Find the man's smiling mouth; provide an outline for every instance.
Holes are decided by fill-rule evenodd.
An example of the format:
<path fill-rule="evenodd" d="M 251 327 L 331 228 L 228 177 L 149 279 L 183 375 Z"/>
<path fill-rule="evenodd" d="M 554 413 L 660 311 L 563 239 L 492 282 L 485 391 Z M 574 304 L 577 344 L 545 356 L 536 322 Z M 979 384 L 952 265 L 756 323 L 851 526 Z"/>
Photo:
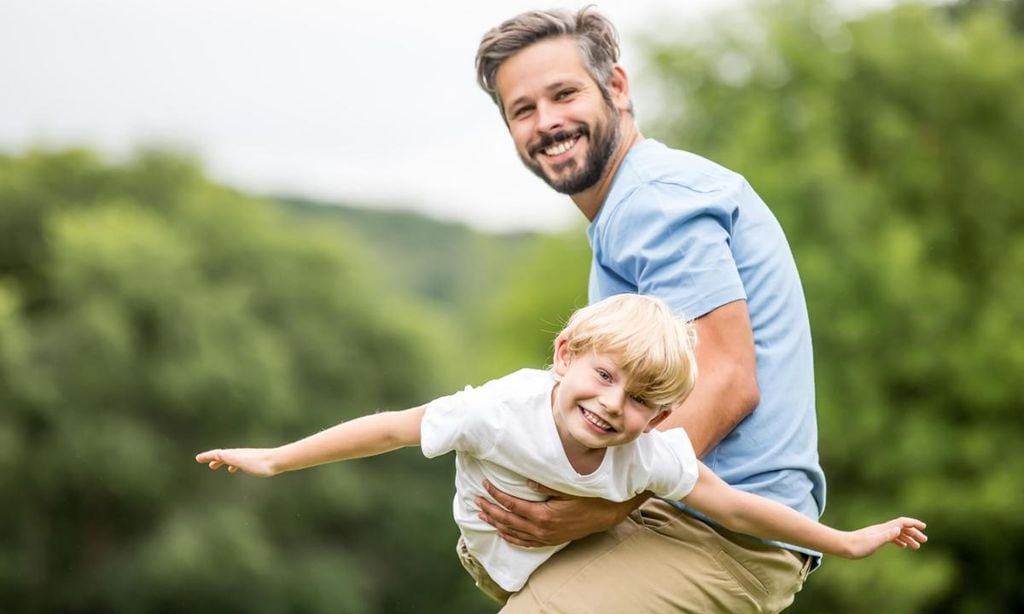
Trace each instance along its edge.
<path fill-rule="evenodd" d="M 534 157 L 541 154 L 550 157 L 554 157 L 563 154 L 571 149 L 577 144 L 580 139 L 588 134 L 586 129 L 582 127 L 572 131 L 562 131 L 555 134 L 544 135 L 540 142 L 534 145 L 530 150 L 530 155 Z"/>
<path fill-rule="evenodd" d="M 559 155 L 571 149 L 578 142 L 579 138 L 578 136 L 567 140 L 561 141 L 542 150 L 542 153 L 547 156 L 551 157 Z"/>

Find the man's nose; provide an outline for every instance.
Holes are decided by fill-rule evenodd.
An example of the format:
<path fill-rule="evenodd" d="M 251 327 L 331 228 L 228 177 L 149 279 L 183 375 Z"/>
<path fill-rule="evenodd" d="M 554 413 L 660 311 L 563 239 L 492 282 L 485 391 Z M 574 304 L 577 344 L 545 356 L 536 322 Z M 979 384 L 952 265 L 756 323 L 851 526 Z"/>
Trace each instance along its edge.
<path fill-rule="evenodd" d="M 564 119 L 563 115 L 556 105 L 551 104 L 545 101 L 541 101 L 537 106 L 537 127 L 540 132 L 550 133 L 558 130 L 564 126 Z"/>

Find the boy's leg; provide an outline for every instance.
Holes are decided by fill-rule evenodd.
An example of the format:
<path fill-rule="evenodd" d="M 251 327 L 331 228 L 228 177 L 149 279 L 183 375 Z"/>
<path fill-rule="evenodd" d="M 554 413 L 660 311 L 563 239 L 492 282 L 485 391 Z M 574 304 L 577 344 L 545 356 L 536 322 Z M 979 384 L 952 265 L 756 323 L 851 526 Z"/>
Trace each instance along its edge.
<path fill-rule="evenodd" d="M 504 590 L 493 580 L 482 566 L 469 551 L 465 544 L 464 539 L 460 536 L 457 545 L 457 552 L 461 563 L 466 570 L 474 580 L 478 588 L 485 594 L 496 601 L 500 604 L 504 605 L 512 593 Z"/>
<path fill-rule="evenodd" d="M 570 544 L 534 572 L 526 586 L 511 597 L 502 613 L 509 614 L 543 612 L 547 613 L 618 614 L 625 612 L 730 612 L 778 612 L 792 603 L 795 594 L 802 587 L 809 565 L 804 558 L 786 550 L 762 545 L 718 532 L 706 524 L 662 501 L 653 498 L 625 521 L 608 532 L 594 535 Z"/>

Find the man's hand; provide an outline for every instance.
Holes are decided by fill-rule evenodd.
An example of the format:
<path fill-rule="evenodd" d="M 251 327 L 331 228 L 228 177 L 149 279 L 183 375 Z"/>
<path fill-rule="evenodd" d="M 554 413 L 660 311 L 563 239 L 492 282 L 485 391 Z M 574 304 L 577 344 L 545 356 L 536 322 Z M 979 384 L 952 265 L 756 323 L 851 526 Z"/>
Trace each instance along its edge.
<path fill-rule="evenodd" d="M 476 500 L 482 511 L 479 517 L 496 528 L 501 538 L 510 543 L 524 547 L 535 547 L 555 545 L 582 538 L 591 534 L 607 530 L 622 521 L 651 495 L 644 494 L 622 503 L 617 503 L 602 499 L 577 497 L 555 491 L 531 481 L 529 486 L 539 493 L 550 496 L 546 501 L 529 501 L 515 497 L 495 488 L 489 481 L 484 481 L 484 487 L 500 505 L 496 505 L 482 498 Z"/>

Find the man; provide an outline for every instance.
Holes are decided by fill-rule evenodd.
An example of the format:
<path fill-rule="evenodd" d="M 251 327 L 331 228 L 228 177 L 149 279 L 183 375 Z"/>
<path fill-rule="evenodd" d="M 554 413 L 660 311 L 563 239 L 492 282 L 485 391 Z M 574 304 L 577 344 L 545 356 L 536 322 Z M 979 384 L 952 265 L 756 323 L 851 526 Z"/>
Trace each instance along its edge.
<path fill-rule="evenodd" d="M 557 191 L 567 194 L 591 223 L 587 231 L 594 253 L 590 282 L 590 302 L 625 291 L 658 295 L 678 312 L 696 320 L 700 376 L 695 391 L 659 428 L 685 427 L 697 453 L 711 469 L 735 487 L 769 497 L 817 520 L 824 506 L 825 480 L 818 462 L 810 333 L 803 293 L 789 246 L 774 216 L 742 177 L 696 155 L 674 150 L 641 135 L 635 123 L 627 75 L 618 63 L 617 35 L 609 21 L 589 7 L 577 12 L 531 11 L 510 19 L 485 35 L 477 54 L 478 82 L 497 104 L 523 164 Z M 487 485 L 499 506 L 482 500 L 483 516 L 511 543 L 531 547 L 577 540 L 537 570 L 524 589 L 511 598 L 504 612 L 777 612 L 790 604 L 818 554 L 733 534 L 687 511 L 682 504 L 642 496 L 623 504 L 551 494 L 549 501 L 538 503 L 514 498 Z"/>

